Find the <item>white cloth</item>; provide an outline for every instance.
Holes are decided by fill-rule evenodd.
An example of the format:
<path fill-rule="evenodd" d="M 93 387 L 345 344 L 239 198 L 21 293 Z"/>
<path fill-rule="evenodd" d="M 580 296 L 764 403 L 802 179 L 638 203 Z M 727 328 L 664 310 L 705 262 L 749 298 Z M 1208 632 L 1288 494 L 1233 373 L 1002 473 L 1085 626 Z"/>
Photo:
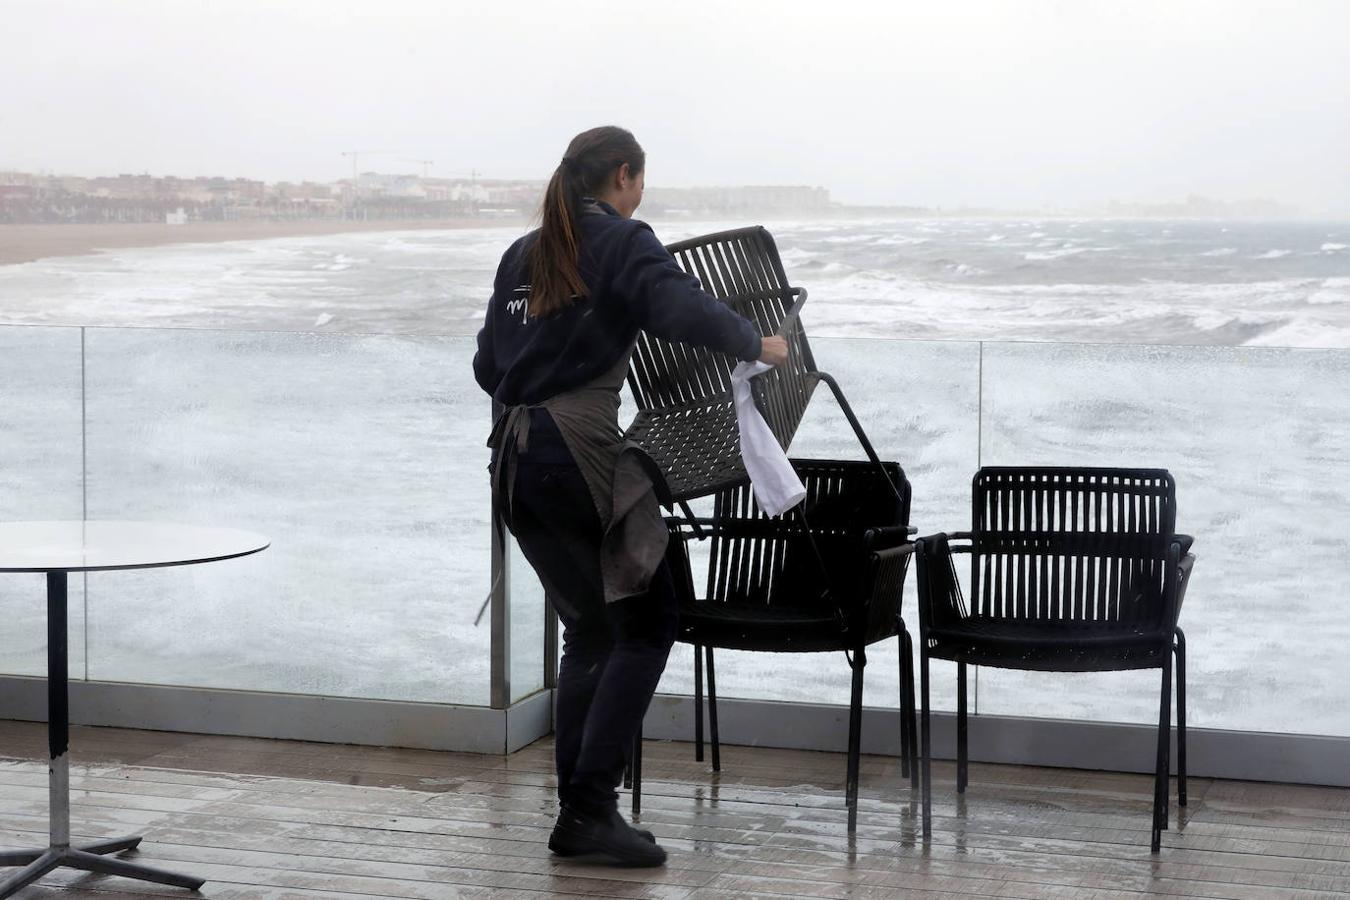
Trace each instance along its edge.
<path fill-rule="evenodd" d="M 757 361 L 740 363 L 732 372 L 732 389 L 739 431 L 742 458 L 751 480 L 757 504 L 769 515 L 777 517 L 805 499 L 806 491 L 783 449 L 755 405 L 749 380 L 773 367 Z"/>

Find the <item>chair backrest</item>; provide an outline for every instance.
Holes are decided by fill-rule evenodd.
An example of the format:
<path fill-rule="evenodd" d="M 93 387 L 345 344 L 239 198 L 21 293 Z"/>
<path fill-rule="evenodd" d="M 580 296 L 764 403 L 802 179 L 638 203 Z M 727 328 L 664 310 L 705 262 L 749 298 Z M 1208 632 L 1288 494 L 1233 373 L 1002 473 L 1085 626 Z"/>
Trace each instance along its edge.
<path fill-rule="evenodd" d="M 1165 469 L 985 467 L 974 476 L 970 610 L 975 615 L 1001 619 L 1053 623 L 1143 625 L 1157 622 L 1162 614 L 1162 583 L 1168 546 L 1175 533 L 1175 481 Z"/>
<path fill-rule="evenodd" d="M 707 235 L 667 245 L 680 266 L 698 279 L 705 290 L 754 323 L 765 336 L 782 331 L 799 296 L 805 293 L 790 286 L 773 238 L 765 228 L 756 226 Z M 725 354 L 641 333 L 630 365 L 629 384 L 639 411 L 681 407 L 729 397 L 731 372 L 737 361 Z M 803 330 L 793 326 L 787 336 L 794 346 L 790 363 L 757 382 L 757 399 L 773 432 L 783 446 L 788 447 L 814 387 L 815 363 Z"/>
<path fill-rule="evenodd" d="M 711 541 L 706 598 L 713 601 L 802 608 L 828 607 L 838 600 L 830 594 L 857 591 L 865 575 L 867 551 L 862 538 L 869 528 L 909 524 L 910 486 L 901 467 L 893 462 L 846 461 L 794 459 L 793 464 L 808 493 L 803 503 L 781 516 L 770 518 L 756 505 L 750 485 L 723 490 L 714 496 L 714 535 Z M 887 477 L 895 485 L 895 491 L 884 482 Z"/>

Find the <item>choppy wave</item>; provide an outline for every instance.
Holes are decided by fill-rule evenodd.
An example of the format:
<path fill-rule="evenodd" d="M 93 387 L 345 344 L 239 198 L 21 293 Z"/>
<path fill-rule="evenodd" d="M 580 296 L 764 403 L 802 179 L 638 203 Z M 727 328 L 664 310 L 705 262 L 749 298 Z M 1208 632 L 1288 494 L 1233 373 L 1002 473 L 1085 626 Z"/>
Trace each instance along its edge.
<path fill-rule="evenodd" d="M 771 222 L 788 276 L 811 293 L 805 316 L 812 335 L 942 339 L 1350 346 L 1350 257 L 1339 230 L 1275 223 L 1103 222 L 1053 220 L 827 221 Z M 272 330 L 470 334 L 477 330 L 501 252 L 520 232 L 516 227 L 449 231 L 390 232 L 145 248 L 0 267 L 0 321 L 40 324 L 160 325 Z M 677 240 L 746 223 L 681 221 L 654 224 L 663 240 Z"/>
<path fill-rule="evenodd" d="M 1080 247 L 1064 247 L 1056 250 L 1040 251 L 1031 251 L 1023 254 L 1023 258 L 1029 261 L 1046 261 L 1058 259 L 1081 253 L 1086 252 L 1088 248 Z"/>

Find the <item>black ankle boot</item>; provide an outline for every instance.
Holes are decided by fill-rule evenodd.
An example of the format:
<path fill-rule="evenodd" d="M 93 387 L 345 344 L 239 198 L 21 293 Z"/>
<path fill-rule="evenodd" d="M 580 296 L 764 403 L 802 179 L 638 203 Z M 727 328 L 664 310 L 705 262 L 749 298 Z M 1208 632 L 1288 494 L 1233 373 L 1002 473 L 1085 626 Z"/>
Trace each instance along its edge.
<path fill-rule="evenodd" d="M 634 825 L 629 827 L 633 827 L 637 834 L 650 843 L 656 843 L 655 837 L 651 831 L 637 828 Z M 559 795 L 560 822 L 561 820 L 561 811 L 571 809 L 568 801 L 563 799 L 561 791 Z M 550 847 L 556 855 L 565 856 L 570 855 L 565 849 L 561 850 Z M 615 815 L 621 815 L 615 810 Z"/>
<path fill-rule="evenodd" d="M 623 867 L 651 867 L 663 865 L 666 860 L 666 852 L 657 845 L 649 832 L 638 831 L 628 824 L 616 810 L 602 816 L 591 816 L 564 808 L 559 817 L 548 843 L 549 849 L 557 855 L 567 857 L 585 857 L 587 861 Z"/>

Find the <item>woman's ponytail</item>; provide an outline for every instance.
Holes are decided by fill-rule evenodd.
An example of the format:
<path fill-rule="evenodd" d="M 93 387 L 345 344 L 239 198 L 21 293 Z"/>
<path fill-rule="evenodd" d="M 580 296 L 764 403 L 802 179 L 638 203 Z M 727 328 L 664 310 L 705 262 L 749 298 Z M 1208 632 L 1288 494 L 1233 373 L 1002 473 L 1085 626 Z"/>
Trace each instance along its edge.
<path fill-rule="evenodd" d="M 529 260 L 530 280 L 528 311 L 531 316 L 544 317 L 569 306 L 575 298 L 586 296 L 588 290 L 580 272 L 580 218 L 583 197 L 598 193 L 615 170 L 626 163 L 634 177 L 643 170 L 646 156 L 629 131 L 613 126 L 604 126 L 581 133 L 571 141 L 562 160 L 549 181 L 541 208 L 541 226 Z"/>

